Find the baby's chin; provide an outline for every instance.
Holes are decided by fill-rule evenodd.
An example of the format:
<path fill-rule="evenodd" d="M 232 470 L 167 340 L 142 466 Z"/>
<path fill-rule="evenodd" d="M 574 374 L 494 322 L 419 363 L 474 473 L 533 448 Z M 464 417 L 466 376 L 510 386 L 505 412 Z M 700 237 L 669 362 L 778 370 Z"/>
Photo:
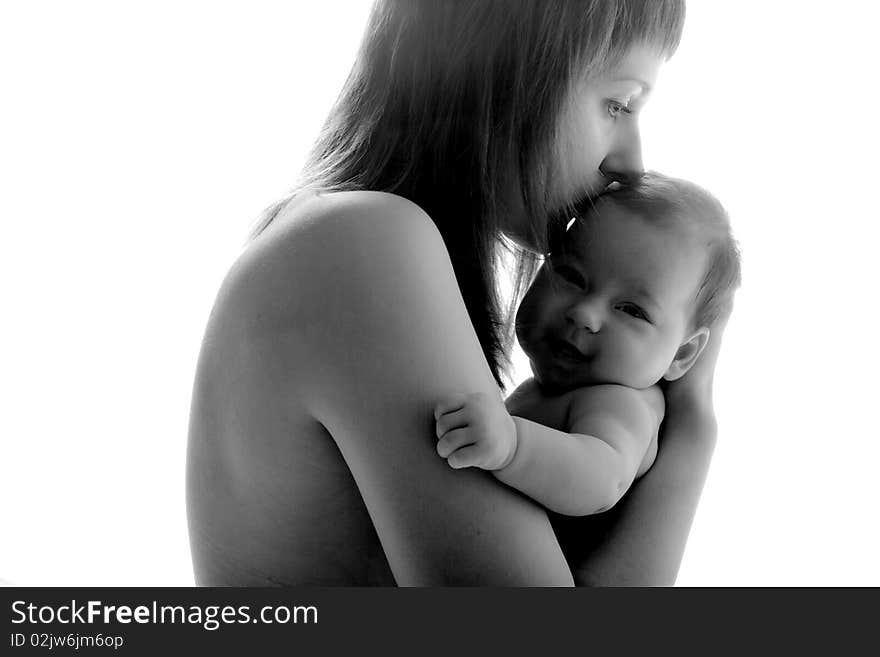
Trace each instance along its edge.
<path fill-rule="evenodd" d="M 544 363 L 534 360 L 530 362 L 533 375 L 536 381 L 543 390 L 555 394 L 561 394 L 579 388 L 592 385 L 597 385 L 602 382 L 591 376 L 587 368 L 581 368 L 576 371 L 567 370 L 554 363 Z"/>
<path fill-rule="evenodd" d="M 569 391 L 589 386 L 614 384 L 633 388 L 642 389 L 650 387 L 652 383 L 644 377 L 627 376 L 623 373 L 605 372 L 584 366 L 573 369 L 565 369 L 555 363 L 530 360 L 532 374 L 542 390 L 554 394 L 562 394 Z"/>

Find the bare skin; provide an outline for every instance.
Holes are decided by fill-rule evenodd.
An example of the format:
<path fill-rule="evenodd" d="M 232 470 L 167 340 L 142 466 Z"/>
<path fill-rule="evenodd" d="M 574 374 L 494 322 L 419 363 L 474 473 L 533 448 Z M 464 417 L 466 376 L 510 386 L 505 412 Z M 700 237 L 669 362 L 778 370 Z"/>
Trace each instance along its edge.
<path fill-rule="evenodd" d="M 276 220 L 236 263 L 223 285 L 209 323 L 196 377 L 188 458 L 188 511 L 196 581 L 203 585 L 459 584 L 572 585 L 573 581 L 545 512 L 530 500 L 500 485 L 486 472 L 453 473 L 435 454 L 432 407 L 441 394 L 465 388 L 499 394 L 466 314 L 443 242 L 430 219 L 409 201 L 382 193 L 350 192 L 307 200 Z"/>
<path fill-rule="evenodd" d="M 566 524 L 554 517 L 558 540 L 545 510 L 480 470 L 452 471 L 436 454 L 432 404 L 443 395 L 462 389 L 498 394 L 463 305 L 445 248 L 432 222 L 419 208 L 399 197 L 375 192 L 352 192 L 307 199 L 288 208 L 243 254 L 224 282 L 210 318 L 196 376 L 191 417 L 187 472 L 187 505 L 196 582 L 201 585 L 448 585 L 672 584 L 714 444 L 710 383 L 717 351 L 711 344 L 696 370 L 666 391 L 669 415 L 655 466 L 610 514 Z"/>
<path fill-rule="evenodd" d="M 551 521 L 570 566 L 577 586 L 672 586 L 675 582 L 688 534 L 714 451 L 717 429 L 712 400 L 712 380 L 729 314 L 714 324 L 709 343 L 695 366 L 682 378 L 665 386 L 666 416 L 661 432 L 656 460 L 647 474 L 634 484 L 626 495 L 612 510 L 598 515 L 576 518 L 551 514 Z"/>

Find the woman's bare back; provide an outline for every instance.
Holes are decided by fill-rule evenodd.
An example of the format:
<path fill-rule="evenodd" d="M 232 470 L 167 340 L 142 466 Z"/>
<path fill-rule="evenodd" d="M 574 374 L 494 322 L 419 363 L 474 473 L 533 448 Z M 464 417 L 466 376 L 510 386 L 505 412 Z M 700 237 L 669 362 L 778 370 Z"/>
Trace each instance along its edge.
<path fill-rule="evenodd" d="M 243 392 L 240 386 L 242 379 L 197 386 L 197 400 L 193 408 L 190 430 L 187 491 L 190 536 L 196 583 L 200 585 L 394 585 L 394 579 L 365 506 L 351 474 L 330 435 L 314 420 L 291 411 L 276 399 Z M 272 419 L 270 431 L 257 435 L 239 430 L 239 417 L 255 412 Z M 224 367 L 220 362 L 200 367 L 200 378 L 204 382 L 214 367 Z M 217 356 L 228 352 L 221 341 L 210 346 Z M 210 353 L 203 359 L 216 360 Z"/>
<path fill-rule="evenodd" d="M 276 344 L 271 332 L 262 333 L 237 314 L 238 307 L 224 285 L 208 325 L 197 372 L 191 412 L 187 464 L 187 498 L 189 529 L 196 583 L 200 585 L 394 585 L 394 579 L 358 488 L 331 435 L 286 391 L 282 344 Z M 278 223 L 291 220 L 280 216 Z"/>

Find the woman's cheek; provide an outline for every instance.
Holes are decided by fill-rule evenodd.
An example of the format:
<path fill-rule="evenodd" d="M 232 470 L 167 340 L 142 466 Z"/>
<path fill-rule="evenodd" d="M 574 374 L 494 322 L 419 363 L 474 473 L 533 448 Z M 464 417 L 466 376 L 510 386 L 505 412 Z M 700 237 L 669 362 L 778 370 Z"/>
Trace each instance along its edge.
<path fill-rule="evenodd" d="M 576 149 L 573 155 L 574 166 L 580 176 L 589 179 L 597 172 L 602 161 L 607 154 L 608 148 L 603 135 L 604 128 L 594 116 L 585 116 L 578 125 L 575 134 L 575 140 Z"/>
<path fill-rule="evenodd" d="M 600 126 L 596 125 L 596 120 L 582 112 L 570 115 L 560 132 L 561 141 L 554 179 L 553 199 L 559 206 L 582 198 L 586 193 L 595 194 L 599 167 L 607 149 L 602 143 Z"/>

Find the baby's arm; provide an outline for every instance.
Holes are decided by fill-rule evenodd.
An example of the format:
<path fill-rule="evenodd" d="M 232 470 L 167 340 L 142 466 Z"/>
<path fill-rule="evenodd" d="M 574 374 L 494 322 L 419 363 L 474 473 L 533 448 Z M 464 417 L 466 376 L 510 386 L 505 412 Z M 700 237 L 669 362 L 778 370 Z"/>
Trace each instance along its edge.
<path fill-rule="evenodd" d="M 585 388 L 574 395 L 569 413 L 568 432 L 556 430 L 523 418 L 508 416 L 502 402 L 472 395 L 460 395 L 439 406 L 436 411 L 438 442 L 437 451 L 454 467 L 477 466 L 491 471 L 501 481 L 519 490 L 553 511 L 568 515 L 588 515 L 608 509 L 618 501 L 637 475 L 649 467 L 646 456 L 662 419 L 662 393 L 656 388 L 637 390 L 615 384 Z"/>

